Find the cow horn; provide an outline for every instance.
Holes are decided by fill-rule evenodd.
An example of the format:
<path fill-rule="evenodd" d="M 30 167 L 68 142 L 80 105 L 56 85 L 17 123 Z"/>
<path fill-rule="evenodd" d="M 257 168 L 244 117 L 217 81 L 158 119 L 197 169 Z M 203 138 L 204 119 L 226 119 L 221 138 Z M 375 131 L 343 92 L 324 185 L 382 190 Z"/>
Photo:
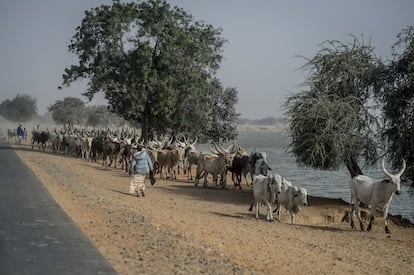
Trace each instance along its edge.
<path fill-rule="evenodd" d="M 213 153 L 218 153 L 216 148 L 215 150 L 210 143 L 208 146 L 210 151 Z"/>
<path fill-rule="evenodd" d="M 401 170 L 398 172 L 396 176 L 400 177 L 404 172 L 406 168 L 406 162 L 403 158 L 402 161 L 403 161 Z"/>
<path fill-rule="evenodd" d="M 214 143 L 215 147 L 221 150 L 218 151 L 223 154 L 229 153 L 228 152 L 228 150 L 224 149 L 221 145 Z"/>
<path fill-rule="evenodd" d="M 214 151 L 213 149 L 213 152 L 216 151 L 216 153 L 224 154 L 223 148 L 219 145 L 214 142 L 213 141 L 213 145 L 215 149 Z M 211 146 L 210 149 L 211 151 Z"/>
<path fill-rule="evenodd" d="M 198 139 L 197 135 L 194 141 L 194 143 L 193 141 L 191 145 L 194 146 L 195 146 L 196 142 L 197 144 Z"/>
<path fill-rule="evenodd" d="M 385 175 L 386 176 L 389 178 L 392 178 L 393 176 L 393 175 L 389 173 L 386 169 L 384 164 L 385 162 L 385 156 L 382 160 L 381 167 L 382 171 Z"/>
<path fill-rule="evenodd" d="M 383 172 L 386 176 L 390 178 L 393 177 L 393 175 L 386 170 L 384 164 L 384 159 L 386 158 L 383 158 L 381 166 L 381 168 Z M 406 168 L 406 163 L 404 159 L 402 159 L 403 161 L 402 167 L 399 172 L 394 176 L 396 177 L 398 177 L 399 178 L 404 172 Z"/>

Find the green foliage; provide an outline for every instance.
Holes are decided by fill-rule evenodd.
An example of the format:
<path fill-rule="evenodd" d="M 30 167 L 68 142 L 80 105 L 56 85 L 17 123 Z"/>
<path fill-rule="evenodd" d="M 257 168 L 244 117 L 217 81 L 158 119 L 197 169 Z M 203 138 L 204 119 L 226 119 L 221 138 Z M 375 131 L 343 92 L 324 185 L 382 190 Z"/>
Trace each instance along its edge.
<path fill-rule="evenodd" d="M 334 95 L 343 98 L 349 96 L 353 96 L 359 98 L 363 104 L 372 96 L 372 90 L 376 85 L 378 78 L 381 74 L 380 66 L 381 62 L 374 56 L 373 52 L 374 48 L 370 45 L 366 45 L 353 36 L 353 43 L 346 44 L 338 41 L 327 41 L 321 44 L 321 48 L 315 56 L 307 61 L 302 68 L 308 72 L 308 76 L 307 81 L 303 84 L 308 85 L 311 91 L 329 95 Z"/>
<path fill-rule="evenodd" d="M 10 120 L 17 122 L 25 122 L 37 115 L 37 106 L 36 99 L 28 95 L 17 95 L 14 99 L 10 100 L 7 99 L 0 104 L 0 114 L 4 117 Z"/>
<path fill-rule="evenodd" d="M 375 76 L 379 74 L 378 67 L 379 61 L 373 56 L 373 48 L 360 42 L 354 37 L 353 43 L 347 45 L 337 41 L 329 41 L 323 44 L 321 50 L 304 65 L 303 69 L 308 72 L 308 77 L 304 85 L 310 89 L 292 96 L 287 100 L 286 105 L 290 122 L 289 133 L 292 139 L 290 146 L 291 152 L 296 156 L 298 161 L 312 167 L 324 169 L 336 169 L 345 163 L 353 176 L 361 172 L 358 165 L 354 166 L 359 158 L 363 157 L 371 165 L 377 158 L 377 148 L 374 130 L 377 126 L 376 119 L 369 111 L 368 102 L 372 95 L 373 90 L 377 85 Z"/>
<path fill-rule="evenodd" d="M 105 106 L 92 106 L 90 107 L 85 107 L 86 123 L 87 126 L 97 127 L 98 125 L 103 126 L 107 126 L 108 119 L 110 114 Z"/>
<path fill-rule="evenodd" d="M 55 121 L 59 123 L 71 125 L 78 124 L 82 124 L 84 119 L 85 103 L 81 99 L 73 97 L 67 97 L 62 100 L 58 100 L 52 105 L 48 107 L 48 111 L 52 113 L 52 116 Z"/>
<path fill-rule="evenodd" d="M 310 92 L 302 94 L 290 99 L 291 109 L 289 110 L 290 118 L 289 132 L 291 137 L 290 151 L 297 157 L 299 162 L 312 167 L 324 169 L 337 169 L 341 166 L 349 159 L 356 159 L 362 155 L 369 159 L 374 160 L 376 157 L 376 147 L 373 133 L 370 131 L 371 127 L 375 122 L 375 118 L 367 112 L 367 110 L 360 105 L 360 100 L 353 96 L 348 96 L 344 98 L 332 95 L 318 95 Z"/>
<path fill-rule="evenodd" d="M 98 127 L 106 127 L 104 128 L 122 126 L 126 123 L 128 123 L 126 121 L 115 114 L 109 111 L 107 106 L 103 106 L 102 105 L 98 106 L 91 106 L 85 107 L 84 112 L 86 119 L 86 124 L 87 126 Z"/>
<path fill-rule="evenodd" d="M 213 141 L 217 143 L 226 142 L 233 139 L 237 137 L 237 131 L 236 133 L 237 126 L 236 122 L 238 115 L 235 110 L 235 105 L 238 99 L 237 96 L 237 92 L 235 88 L 227 88 L 223 91 L 221 84 L 216 80 L 215 85 L 217 95 L 213 98 L 216 100 L 213 105 L 214 107 L 211 111 L 211 127 L 206 128 L 204 135 L 209 137 Z"/>
<path fill-rule="evenodd" d="M 172 131 L 198 133 L 207 127 L 212 127 L 211 109 L 215 107 L 213 80 L 222 58 L 220 54 L 225 41 L 220 36 L 222 31 L 202 22 L 194 21 L 192 17 L 180 8 L 170 6 L 166 1 L 154 0 L 137 3 L 123 3 L 115 0 L 112 5 L 103 5 L 85 12 L 85 16 L 72 39 L 68 50 L 79 57 L 79 63 L 66 69 L 63 78 L 63 84 L 67 85 L 80 78 L 89 78 L 88 89 L 85 95 L 91 99 L 97 92 L 103 92 L 109 103 L 110 111 L 118 114 L 127 120 L 141 123 L 144 139 L 153 132 L 163 133 Z"/>
<path fill-rule="evenodd" d="M 393 60 L 385 67 L 384 72 L 385 84 L 379 94 L 380 99 L 383 104 L 383 120 L 385 128 L 383 132 L 383 137 L 387 145 L 387 152 L 395 168 L 400 168 L 401 164 L 401 158 L 405 159 L 407 163 L 407 176 L 414 181 L 414 27 L 408 27 L 397 36 L 398 40 L 393 47 Z"/>

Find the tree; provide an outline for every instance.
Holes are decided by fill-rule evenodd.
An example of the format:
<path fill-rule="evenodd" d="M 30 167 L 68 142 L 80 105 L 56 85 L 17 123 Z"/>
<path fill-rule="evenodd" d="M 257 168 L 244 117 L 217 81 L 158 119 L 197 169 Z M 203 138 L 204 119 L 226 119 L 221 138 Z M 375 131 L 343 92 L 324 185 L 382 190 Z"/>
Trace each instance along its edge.
<path fill-rule="evenodd" d="M 18 122 L 24 122 L 29 120 L 37 115 L 37 106 L 36 99 L 28 95 L 18 95 L 14 99 L 10 100 L 7 99 L 0 104 L 0 114 L 6 118 L 13 121 Z"/>
<path fill-rule="evenodd" d="M 225 42 L 221 36 L 221 30 L 195 20 L 182 9 L 170 6 L 165 0 L 150 0 L 142 3 L 122 3 L 115 1 L 110 5 L 103 5 L 85 12 L 85 16 L 72 39 L 69 46 L 69 51 L 77 55 L 79 59 L 78 64 L 66 69 L 63 78 L 63 85 L 67 85 L 80 78 L 89 78 L 88 89 L 85 94 L 90 100 L 97 92 L 103 92 L 109 103 L 110 110 L 127 120 L 141 123 L 143 138 L 146 142 L 150 134 L 154 132 L 162 133 L 176 131 L 195 134 L 206 132 L 205 129 L 213 127 L 211 123 L 216 106 L 215 101 L 214 77 L 221 61 L 221 49 Z"/>
<path fill-rule="evenodd" d="M 363 173 L 358 163 L 361 157 L 369 164 L 375 163 L 378 158 L 376 131 L 378 127 L 377 119 L 370 110 L 369 106 L 374 90 L 377 86 L 377 77 L 379 73 L 380 61 L 373 55 L 373 48 L 369 45 L 365 45 L 355 37 L 353 43 L 345 44 L 338 41 L 328 41 L 322 44 L 321 48 L 313 58 L 307 60 L 303 68 L 309 74 L 303 86 L 309 89 L 288 98 L 285 105 L 290 122 L 288 132 L 291 138 L 290 149 L 299 162 L 312 167 L 324 169 L 336 169 L 345 164 L 352 177 Z"/>
<path fill-rule="evenodd" d="M 52 112 L 52 116 L 55 121 L 59 123 L 66 124 L 72 126 L 75 124 L 82 124 L 84 118 L 84 114 L 85 104 L 81 99 L 73 97 L 66 97 L 62 100 L 58 100 L 52 105 L 48 107 L 48 112 Z"/>
<path fill-rule="evenodd" d="M 407 168 L 406 173 L 408 178 L 414 181 L 414 27 L 411 26 L 404 29 L 398 34 L 397 41 L 394 45 L 392 50 L 393 59 L 384 69 L 384 76 L 385 82 L 382 90 L 380 90 L 379 97 L 383 104 L 382 108 L 384 127 L 382 135 L 387 145 L 387 154 L 392 161 L 394 168 L 401 166 L 401 157 L 407 161 Z"/>
<path fill-rule="evenodd" d="M 117 126 L 122 125 L 126 123 L 126 121 L 121 118 L 115 114 L 114 114 L 109 111 L 107 106 L 99 105 L 101 106 L 93 106 L 85 107 L 86 126 L 87 125 L 94 127 L 100 126 L 105 127 L 109 127 L 111 123 Z"/>
<path fill-rule="evenodd" d="M 204 136 L 210 137 L 214 142 L 219 143 L 228 141 L 234 139 L 237 135 L 236 129 L 238 128 L 236 123 L 238 115 L 235 110 L 235 105 L 238 99 L 237 96 L 237 90 L 234 88 L 227 88 L 223 91 L 222 85 L 216 79 L 215 84 L 217 96 L 215 98 L 214 106 L 215 106 L 214 110 L 211 115 L 212 120 L 211 121 L 212 126 L 207 128 Z"/>

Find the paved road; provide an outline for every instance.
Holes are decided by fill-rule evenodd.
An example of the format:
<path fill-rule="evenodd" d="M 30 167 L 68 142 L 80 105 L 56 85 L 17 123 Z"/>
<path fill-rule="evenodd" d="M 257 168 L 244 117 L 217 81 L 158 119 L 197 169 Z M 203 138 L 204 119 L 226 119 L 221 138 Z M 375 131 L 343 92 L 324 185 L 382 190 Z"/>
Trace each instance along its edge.
<path fill-rule="evenodd" d="M 10 146 L 0 142 L 0 274 L 96 274 L 117 274 L 96 248 L 60 207 L 47 190 L 28 167 L 19 159 Z"/>

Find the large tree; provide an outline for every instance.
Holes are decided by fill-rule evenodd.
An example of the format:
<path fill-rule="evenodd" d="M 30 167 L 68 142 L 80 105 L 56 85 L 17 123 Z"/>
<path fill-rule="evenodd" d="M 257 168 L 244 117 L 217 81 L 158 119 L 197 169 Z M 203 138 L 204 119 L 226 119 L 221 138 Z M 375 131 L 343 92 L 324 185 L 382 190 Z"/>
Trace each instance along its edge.
<path fill-rule="evenodd" d="M 210 137 L 214 142 L 219 143 L 228 141 L 233 139 L 237 137 L 237 126 L 236 122 L 238 115 L 235 110 L 235 106 L 238 100 L 236 88 L 226 88 L 222 93 L 223 89 L 218 79 L 215 82 L 216 95 L 214 99 L 214 106 L 218 106 L 215 111 L 211 117 L 211 127 L 206 128 L 204 135 Z"/>
<path fill-rule="evenodd" d="M 290 121 L 289 132 L 291 139 L 290 149 L 299 162 L 312 167 L 324 169 L 336 169 L 343 165 L 347 167 L 352 177 L 363 173 L 358 163 L 361 158 L 365 159 L 367 164 L 373 164 L 378 158 L 376 133 L 377 127 L 377 119 L 370 110 L 370 105 L 373 93 L 377 86 L 377 79 L 381 62 L 373 55 L 373 47 L 366 45 L 353 36 L 353 43 L 344 43 L 337 41 L 328 41 L 321 44 L 321 48 L 313 58 L 308 59 L 303 68 L 308 73 L 307 80 L 304 84 L 305 90 L 288 98 L 286 104 L 288 117 Z"/>
<path fill-rule="evenodd" d="M 176 131 L 194 134 L 199 134 L 212 127 L 212 117 L 219 108 L 215 103 L 217 94 L 214 85 L 214 77 L 222 59 L 221 51 L 226 39 L 220 38 L 221 30 L 199 21 L 194 21 L 191 15 L 177 7 L 171 7 L 165 0 L 151 0 L 138 3 L 122 3 L 116 0 L 110 5 L 103 5 L 85 12 L 85 16 L 70 43 L 69 50 L 79 57 L 78 64 L 66 69 L 63 84 L 68 85 L 81 77 L 89 80 L 86 95 L 90 100 L 97 92 L 103 92 L 109 103 L 110 110 L 120 115 L 127 120 L 141 123 L 143 137 L 146 141 L 150 133 L 154 131 L 161 133 L 169 131 Z M 221 95 L 225 93 L 221 90 Z"/>
<path fill-rule="evenodd" d="M 56 122 L 64 124 L 69 124 L 67 125 L 72 126 L 75 124 L 82 124 L 84 119 L 85 106 L 85 102 L 78 98 L 72 97 L 66 97 L 62 100 L 57 100 L 55 103 L 48 107 L 48 111 L 52 113 L 52 117 Z"/>
<path fill-rule="evenodd" d="M 36 99 L 28 95 L 17 95 L 14 99 L 10 100 L 8 99 L 4 101 L 0 104 L 0 114 L 6 118 L 13 121 L 18 122 L 24 122 L 29 120 L 37 115 L 37 106 Z"/>
<path fill-rule="evenodd" d="M 414 27 L 411 26 L 404 29 L 398 34 L 396 42 L 392 50 L 393 58 L 384 70 L 384 76 L 385 82 L 383 88 L 379 94 L 383 107 L 383 114 L 384 128 L 383 137 L 386 142 L 388 154 L 393 163 L 394 168 L 401 165 L 401 157 L 407 161 L 407 168 L 406 172 L 408 177 L 414 180 Z"/>

